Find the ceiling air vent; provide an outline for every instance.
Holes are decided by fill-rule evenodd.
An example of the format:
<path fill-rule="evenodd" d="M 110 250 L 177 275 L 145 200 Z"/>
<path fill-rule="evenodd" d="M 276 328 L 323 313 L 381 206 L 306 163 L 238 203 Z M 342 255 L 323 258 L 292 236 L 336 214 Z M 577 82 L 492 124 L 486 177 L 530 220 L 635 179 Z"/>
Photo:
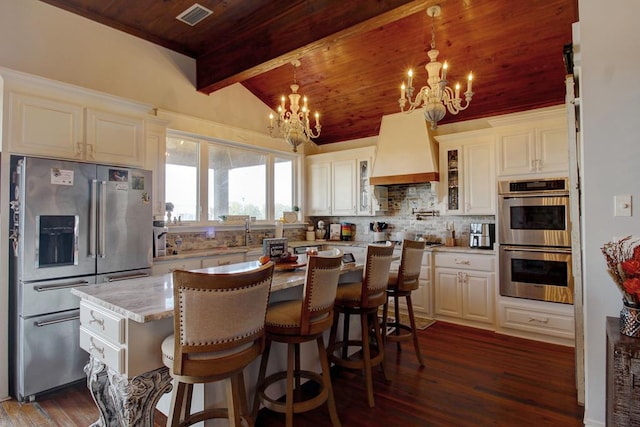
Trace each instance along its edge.
<path fill-rule="evenodd" d="M 175 18 L 191 26 L 195 25 L 213 13 L 212 11 L 196 3 L 180 14 Z"/>

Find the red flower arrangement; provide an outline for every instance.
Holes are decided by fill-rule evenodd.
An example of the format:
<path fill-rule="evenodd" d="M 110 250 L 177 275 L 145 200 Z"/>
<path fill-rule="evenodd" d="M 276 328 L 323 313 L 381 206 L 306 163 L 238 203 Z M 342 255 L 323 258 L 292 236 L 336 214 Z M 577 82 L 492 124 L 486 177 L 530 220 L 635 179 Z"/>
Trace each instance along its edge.
<path fill-rule="evenodd" d="M 640 308 L 640 242 L 637 240 L 632 240 L 630 235 L 618 241 L 606 243 L 601 249 L 606 261 L 608 272 L 616 284 L 623 294 L 623 300 L 626 305 L 634 307 Z"/>

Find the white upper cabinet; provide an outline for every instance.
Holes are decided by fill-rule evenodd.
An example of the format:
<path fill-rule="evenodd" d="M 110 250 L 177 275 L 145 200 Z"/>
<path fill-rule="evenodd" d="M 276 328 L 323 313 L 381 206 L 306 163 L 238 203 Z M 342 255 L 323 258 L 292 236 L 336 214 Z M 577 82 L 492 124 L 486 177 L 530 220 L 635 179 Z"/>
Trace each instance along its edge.
<path fill-rule="evenodd" d="M 27 94 L 12 92 L 10 96 L 11 102 L 11 119 L 9 124 L 10 150 L 15 153 L 73 160 L 144 167 L 144 119 L 117 113 L 88 108 L 72 103 L 39 97 Z"/>
<path fill-rule="evenodd" d="M 331 186 L 332 192 L 331 202 L 332 210 L 332 215 L 342 216 L 355 215 L 356 213 L 357 188 L 356 173 L 356 159 L 346 159 L 344 160 L 336 160 L 332 162 Z"/>
<path fill-rule="evenodd" d="M 369 216 L 374 215 L 378 204 L 374 196 L 374 187 L 369 184 L 370 171 L 375 151 L 375 147 L 362 148 L 308 156 L 306 158 L 307 171 L 306 194 L 307 205 L 305 213 L 309 216 L 320 216 L 324 215 L 343 216 L 352 216 L 356 215 Z"/>
<path fill-rule="evenodd" d="M 445 135 L 436 137 L 440 144 L 440 165 L 441 191 L 444 198 L 446 213 L 452 215 L 494 215 L 496 202 L 495 163 L 495 138 L 493 132 L 484 130 Z"/>
<path fill-rule="evenodd" d="M 561 112 L 552 112 L 525 114 L 519 115 L 517 120 L 510 120 L 506 126 L 501 126 L 497 129 L 498 153 L 497 175 L 501 177 L 519 175 L 527 176 L 536 175 L 545 175 L 549 176 L 568 173 L 569 156 L 568 151 L 568 134 L 566 121 Z M 504 124 L 503 120 L 497 120 L 493 123 Z"/>
<path fill-rule="evenodd" d="M 86 109 L 86 137 L 84 147 L 84 160 L 97 161 L 105 163 L 144 167 L 144 123 L 142 119 L 119 114 L 91 109 Z"/>
<path fill-rule="evenodd" d="M 85 162 L 93 162 L 145 168 L 145 120 L 156 120 L 151 114 L 152 106 L 93 91 L 83 88 L 8 70 L 3 70 L 5 104 L 7 108 L 3 119 L 8 150 L 13 154 L 38 156 Z"/>
<path fill-rule="evenodd" d="M 81 158 L 83 154 L 84 132 L 83 107 L 78 105 L 12 92 L 10 96 L 10 109 L 9 136 L 10 150 L 15 153 L 72 159 Z"/>
<path fill-rule="evenodd" d="M 310 161 L 308 158 L 307 165 L 307 182 L 306 197 L 307 203 L 306 212 L 308 216 L 331 215 L 331 161 Z"/>

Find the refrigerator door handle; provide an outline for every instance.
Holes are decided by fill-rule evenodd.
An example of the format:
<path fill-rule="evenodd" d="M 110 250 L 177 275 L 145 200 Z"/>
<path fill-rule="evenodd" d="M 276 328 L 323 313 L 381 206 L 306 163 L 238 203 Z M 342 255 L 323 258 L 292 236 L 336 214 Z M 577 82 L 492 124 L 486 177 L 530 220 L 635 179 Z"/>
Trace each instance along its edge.
<path fill-rule="evenodd" d="M 83 280 L 79 280 L 81 281 L 76 281 L 65 283 L 54 284 L 48 285 L 39 285 L 32 288 L 37 292 L 41 292 L 57 290 L 62 289 L 71 288 L 83 286 L 88 286 L 90 282 Z"/>
<path fill-rule="evenodd" d="M 93 179 L 91 182 L 91 198 L 89 230 L 89 254 L 91 258 L 96 258 L 96 243 L 97 215 L 97 180 Z"/>
<path fill-rule="evenodd" d="M 35 326 L 38 327 L 42 327 L 59 323 L 70 321 L 77 320 L 80 318 L 79 314 L 75 314 L 77 315 L 72 315 L 67 317 L 55 319 L 56 320 L 42 321 L 38 321 L 34 322 Z"/>
<path fill-rule="evenodd" d="M 113 282 L 127 280 L 137 278 L 143 278 L 151 276 L 147 273 L 137 273 L 135 274 L 127 275 L 115 277 L 109 277 L 104 281 L 109 282 Z"/>
<path fill-rule="evenodd" d="M 106 240 L 105 236 L 106 222 L 106 205 L 107 193 L 106 189 L 107 181 L 100 181 L 100 201 L 99 212 L 100 216 L 98 226 L 98 256 L 105 259 L 106 253 Z"/>

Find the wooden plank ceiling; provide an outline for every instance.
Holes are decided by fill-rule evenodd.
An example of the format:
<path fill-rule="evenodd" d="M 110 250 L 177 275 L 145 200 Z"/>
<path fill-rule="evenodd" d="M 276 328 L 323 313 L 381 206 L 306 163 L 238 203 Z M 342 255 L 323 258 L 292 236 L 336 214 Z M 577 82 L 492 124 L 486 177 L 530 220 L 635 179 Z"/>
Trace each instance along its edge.
<path fill-rule="evenodd" d="M 275 107 L 293 82 L 292 60 L 299 59 L 302 65 L 295 71 L 300 93 L 308 97 L 310 109 L 321 113 L 322 133 L 315 143 L 324 144 L 377 135 L 382 115 L 398 112 L 399 87 L 409 67 L 415 71 L 414 84 L 417 89 L 426 83 L 426 52 L 430 49 L 432 21 L 425 12 L 430 5 L 441 4 L 442 15 L 434 19 L 435 39 L 440 61 L 449 63 L 448 81 L 451 87 L 459 80 L 463 85 L 469 70 L 474 74 L 474 96 L 471 107 L 457 115 L 447 114 L 440 123 L 448 123 L 560 104 L 564 101 L 564 82 L 563 46 L 571 41 L 571 23 L 578 21 L 578 0 L 415 0 L 365 0 L 361 1 L 321 0 L 198 0 L 199 4 L 215 12 L 193 27 L 178 21 L 175 17 L 191 6 L 195 0 L 112 0 L 105 2 L 90 0 L 41 0 L 48 3 L 195 58 L 197 62 L 197 90 L 206 94 L 239 81 L 266 104 Z"/>

